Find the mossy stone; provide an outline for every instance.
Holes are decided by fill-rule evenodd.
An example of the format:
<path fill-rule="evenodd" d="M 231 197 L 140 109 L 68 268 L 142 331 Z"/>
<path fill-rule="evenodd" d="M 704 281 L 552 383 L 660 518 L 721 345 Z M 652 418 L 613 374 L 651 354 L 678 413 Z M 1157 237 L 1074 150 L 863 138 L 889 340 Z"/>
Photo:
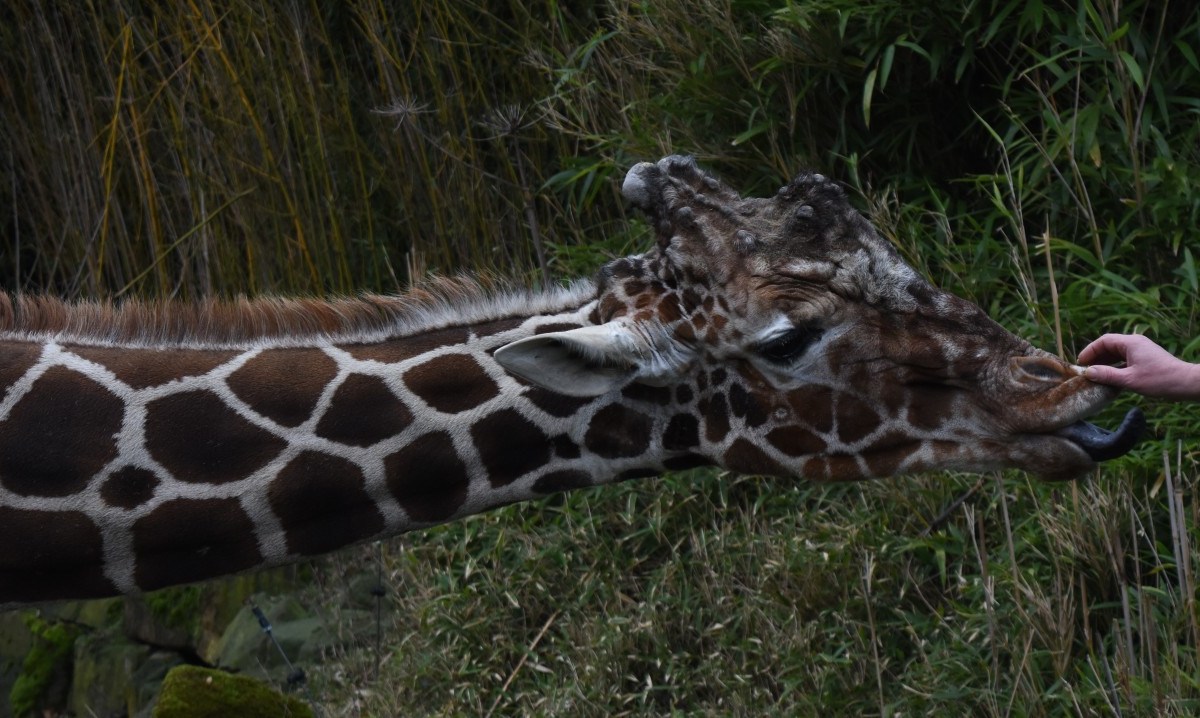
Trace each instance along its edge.
<path fill-rule="evenodd" d="M 126 715 L 135 711 L 136 703 L 135 687 L 132 682 L 133 675 L 153 650 L 147 645 L 132 643 L 113 633 L 101 633 L 83 637 L 75 643 L 72 686 L 68 707 L 73 715 L 88 716 Z"/>
<path fill-rule="evenodd" d="M 71 676 L 72 648 L 80 632 L 78 627 L 68 624 L 47 622 L 32 612 L 26 612 L 21 615 L 35 639 L 30 650 L 23 660 L 20 673 L 14 681 L 8 693 L 9 707 L 14 715 L 24 715 L 37 709 L 56 710 L 65 704 Z"/>
<path fill-rule="evenodd" d="M 194 642 L 195 653 L 208 663 L 214 663 L 219 648 L 214 645 L 219 642 L 229 626 L 243 609 L 248 598 L 254 596 L 258 598 L 292 592 L 297 584 L 298 569 L 292 565 L 279 568 L 242 574 L 202 584 L 203 594 L 200 600 L 200 617 L 198 629 Z"/>
<path fill-rule="evenodd" d="M 243 676 L 236 675 L 217 670 L 182 664 L 171 670 L 164 679 L 161 692 L 153 712 L 154 718 L 313 718 L 313 711 L 306 703 L 294 697 L 280 694 L 262 682 Z"/>

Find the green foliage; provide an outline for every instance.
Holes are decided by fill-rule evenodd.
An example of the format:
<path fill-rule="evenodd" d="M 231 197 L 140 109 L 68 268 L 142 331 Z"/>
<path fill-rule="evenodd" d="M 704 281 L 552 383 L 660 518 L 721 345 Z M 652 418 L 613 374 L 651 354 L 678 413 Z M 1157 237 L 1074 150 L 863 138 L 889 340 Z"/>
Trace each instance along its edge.
<path fill-rule="evenodd" d="M 79 634 L 79 628 L 65 623 L 44 621 L 32 612 L 24 616 L 26 625 L 35 638 L 35 644 L 24 659 L 21 672 L 17 677 L 9 691 L 9 708 L 14 716 L 24 716 L 34 713 L 36 709 L 46 705 L 48 698 L 47 693 L 56 680 L 65 684 L 69 680 L 71 656 L 75 641 Z"/>

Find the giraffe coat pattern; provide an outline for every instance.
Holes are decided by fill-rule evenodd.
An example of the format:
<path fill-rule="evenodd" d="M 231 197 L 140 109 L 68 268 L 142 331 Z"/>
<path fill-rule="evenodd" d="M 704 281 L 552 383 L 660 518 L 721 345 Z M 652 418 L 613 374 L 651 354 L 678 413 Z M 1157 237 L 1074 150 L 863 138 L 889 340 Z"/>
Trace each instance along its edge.
<path fill-rule="evenodd" d="M 489 293 L 459 282 L 397 298 L 164 306 L 67 305 L 54 300 L 4 297 L 0 312 L 0 606 L 137 592 L 287 562 L 554 492 L 707 464 L 745 473 L 848 481 L 936 469 L 985 470 L 1015 466 L 1054 479 L 1073 477 L 1133 444 L 1137 421 L 1115 433 L 1071 428 L 1112 400 L 1113 392 L 999 327 L 972 304 L 938 290 L 917 275 L 848 203 L 838 186 L 820 175 L 803 174 L 770 199 L 742 198 L 686 157 L 633 167 L 622 190 L 649 217 L 658 237 L 654 250 L 608 263 L 596 280 L 544 293 Z"/>

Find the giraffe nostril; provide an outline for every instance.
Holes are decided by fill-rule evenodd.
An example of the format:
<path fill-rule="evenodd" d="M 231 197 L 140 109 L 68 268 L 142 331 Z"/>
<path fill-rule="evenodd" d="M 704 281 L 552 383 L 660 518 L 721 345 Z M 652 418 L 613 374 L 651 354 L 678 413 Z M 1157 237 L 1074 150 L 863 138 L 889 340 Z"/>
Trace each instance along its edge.
<path fill-rule="evenodd" d="M 1032 380 L 1042 382 L 1060 382 L 1068 378 L 1064 366 L 1051 359 L 1039 357 L 1021 357 L 1014 359 L 1014 372 L 1018 379 Z"/>

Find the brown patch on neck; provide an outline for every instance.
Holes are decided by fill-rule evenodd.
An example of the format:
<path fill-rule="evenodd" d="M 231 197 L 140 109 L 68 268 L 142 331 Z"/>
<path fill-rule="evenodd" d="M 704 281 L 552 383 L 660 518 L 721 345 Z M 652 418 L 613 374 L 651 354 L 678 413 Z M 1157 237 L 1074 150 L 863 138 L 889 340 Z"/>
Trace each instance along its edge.
<path fill-rule="evenodd" d="M 187 377 L 204 375 L 237 355 L 236 351 L 192 349 L 134 349 L 121 347 L 73 346 L 65 347 L 73 354 L 103 366 L 113 373 L 117 379 L 136 390 L 156 386 Z"/>
<path fill-rule="evenodd" d="M 469 338 L 469 331 L 461 326 L 422 333 L 420 335 L 375 343 L 363 343 L 340 346 L 356 359 L 377 361 L 383 363 L 397 363 L 426 353 L 445 346 L 452 346 L 466 343 Z"/>
<path fill-rule="evenodd" d="M 176 499 L 166 502 L 136 521 L 133 527 L 134 548 L 137 559 L 134 578 L 141 589 L 146 590 L 239 572 L 263 562 L 254 533 L 254 525 L 235 497 L 212 499 Z"/>
<path fill-rule="evenodd" d="M 0 397 L 15 382 L 22 377 L 41 355 L 42 347 L 22 342 L 0 342 Z"/>
<path fill-rule="evenodd" d="M 89 480 L 117 455 L 115 436 L 120 429 L 124 413 L 124 404 L 103 386 L 82 375 L 57 365 L 45 372 L 13 408 L 6 420 L 0 423 L 0 484 L 10 491 L 23 496 L 68 496 L 82 490 Z"/>
<path fill-rule="evenodd" d="M 103 542 L 99 529 L 84 513 L 76 511 L 59 512 L 18 509 L 0 506 L 0 604 L 8 602 L 33 602 L 58 599 L 63 597 L 82 598 L 102 597 L 118 593 L 115 587 L 103 574 Z"/>
<path fill-rule="evenodd" d="M 283 348 L 264 351 L 248 361 L 230 376 L 226 383 L 233 392 L 256 412 L 286 427 L 297 427 L 309 418 L 326 386 L 337 375 L 337 365 L 328 355 L 316 348 Z"/>

